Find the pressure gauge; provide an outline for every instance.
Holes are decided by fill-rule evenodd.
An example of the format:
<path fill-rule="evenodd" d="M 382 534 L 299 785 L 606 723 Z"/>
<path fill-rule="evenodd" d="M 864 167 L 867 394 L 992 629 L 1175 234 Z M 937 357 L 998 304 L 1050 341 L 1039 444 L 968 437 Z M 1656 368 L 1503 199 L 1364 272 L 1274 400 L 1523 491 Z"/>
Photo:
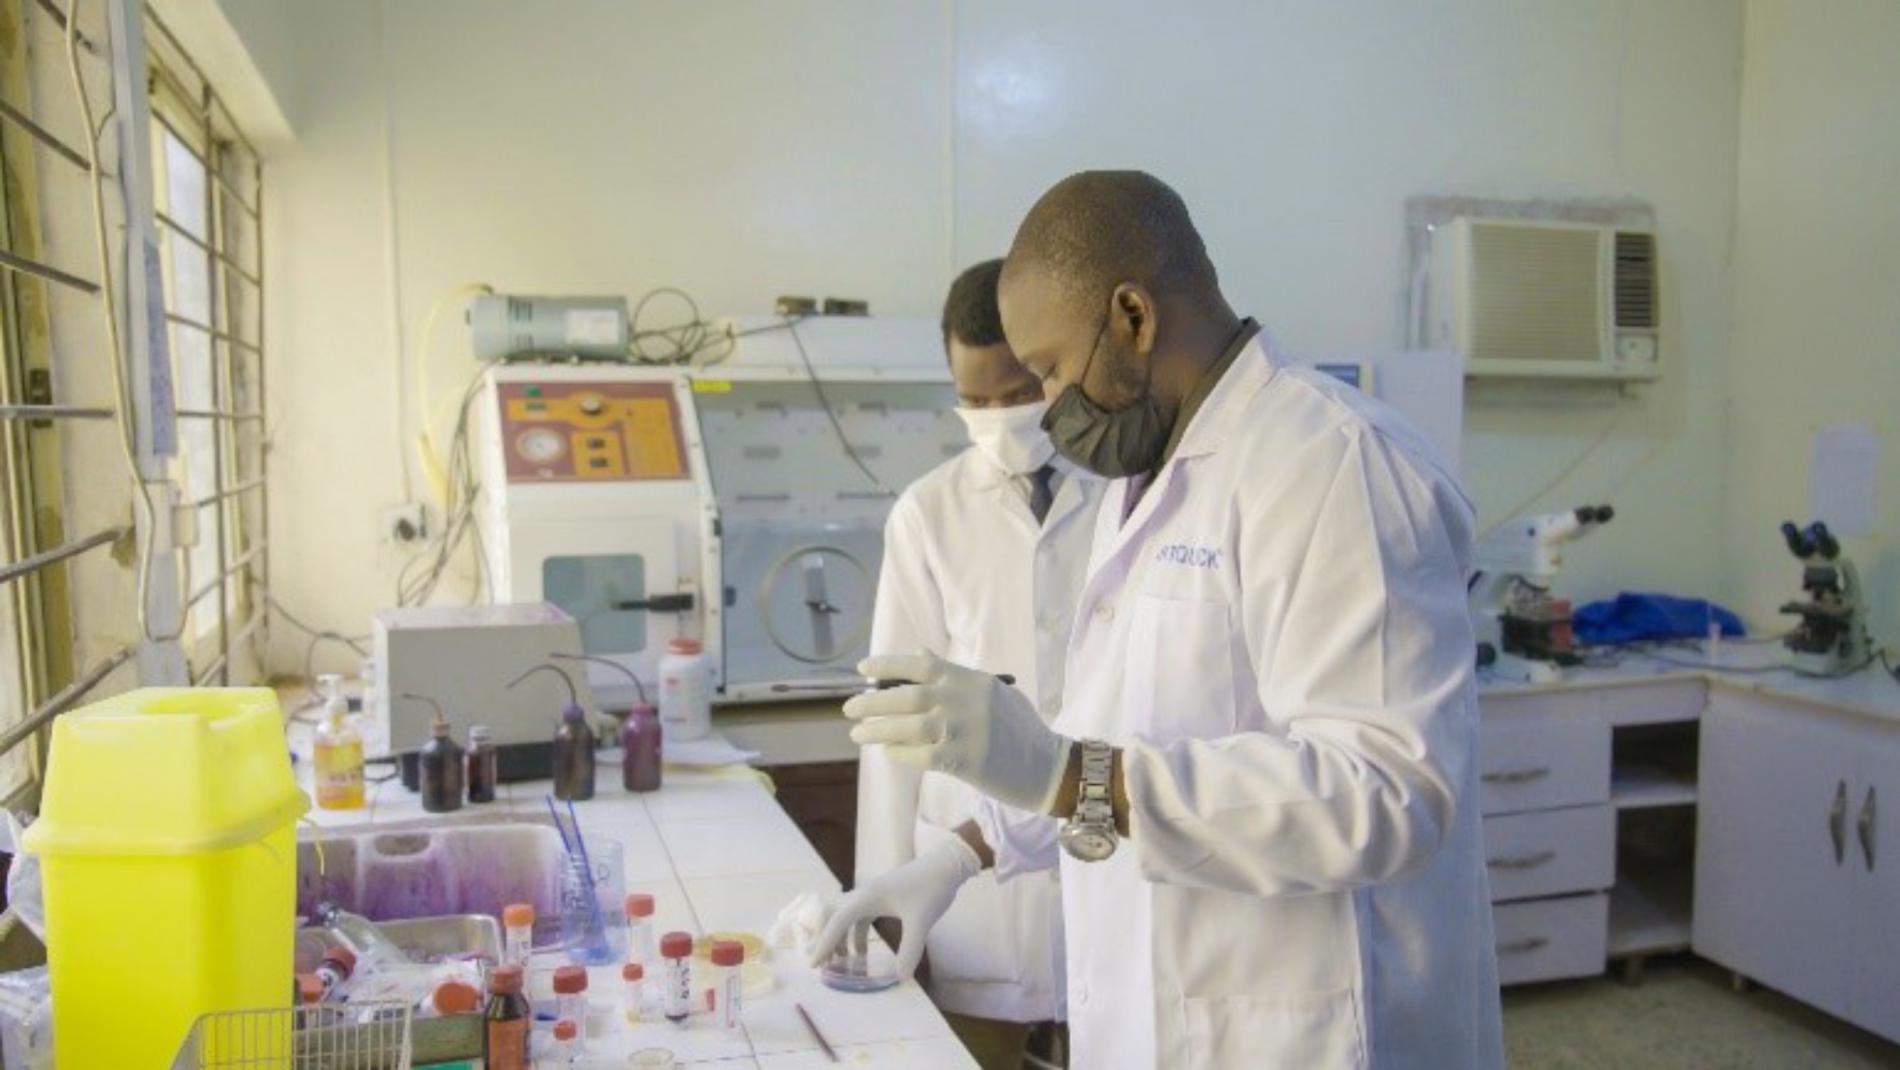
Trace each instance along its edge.
<path fill-rule="evenodd" d="M 1656 343 L 1653 337 L 1645 335 L 1625 335 L 1617 339 L 1617 354 L 1620 360 L 1634 362 L 1653 362 L 1656 357 Z"/>
<path fill-rule="evenodd" d="M 527 430 L 518 437 L 515 444 L 517 452 L 526 460 L 537 465 L 546 465 L 558 460 L 566 453 L 566 441 L 560 433 L 546 428 Z"/>

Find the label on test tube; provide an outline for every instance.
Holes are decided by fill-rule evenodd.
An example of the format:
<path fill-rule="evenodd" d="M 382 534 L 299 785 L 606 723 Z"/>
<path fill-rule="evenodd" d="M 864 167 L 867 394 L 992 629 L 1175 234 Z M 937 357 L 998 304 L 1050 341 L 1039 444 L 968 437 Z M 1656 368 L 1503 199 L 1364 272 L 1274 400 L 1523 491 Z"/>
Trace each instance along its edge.
<path fill-rule="evenodd" d="M 663 935 L 660 944 L 660 953 L 664 961 L 663 982 L 664 1015 L 670 1021 L 683 1024 L 691 1014 L 693 998 L 690 967 L 693 944 L 691 935 L 684 932 L 673 932 Z"/>
<path fill-rule="evenodd" d="M 743 988 L 742 966 L 744 958 L 744 946 L 736 941 L 715 941 L 711 948 L 710 955 L 714 976 L 713 988 L 711 992 L 715 1017 L 722 1029 L 737 1030 L 740 1024 L 741 997 Z"/>

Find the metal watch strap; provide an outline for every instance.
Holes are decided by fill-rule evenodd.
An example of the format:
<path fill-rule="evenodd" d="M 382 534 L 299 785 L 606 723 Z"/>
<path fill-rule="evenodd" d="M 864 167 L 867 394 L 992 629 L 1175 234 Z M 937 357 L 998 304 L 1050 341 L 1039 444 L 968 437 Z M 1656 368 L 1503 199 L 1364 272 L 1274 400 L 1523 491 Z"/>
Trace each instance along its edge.
<path fill-rule="evenodd" d="M 1082 753 L 1081 771 L 1076 818 L 1089 823 L 1106 822 L 1113 825 L 1113 803 L 1111 791 L 1113 748 L 1101 741 L 1085 740 L 1080 743 Z"/>

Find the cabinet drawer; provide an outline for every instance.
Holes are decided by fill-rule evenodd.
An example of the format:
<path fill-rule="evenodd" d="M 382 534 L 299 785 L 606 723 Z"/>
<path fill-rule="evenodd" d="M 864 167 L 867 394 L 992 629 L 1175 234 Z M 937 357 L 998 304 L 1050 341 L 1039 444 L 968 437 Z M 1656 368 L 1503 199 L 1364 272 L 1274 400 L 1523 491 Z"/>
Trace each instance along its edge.
<path fill-rule="evenodd" d="M 1593 976 L 1603 973 L 1607 956 L 1608 896 L 1595 894 L 1503 904 L 1494 907 L 1494 923 L 1500 983 L 1504 985 L 1578 977 Z"/>
<path fill-rule="evenodd" d="M 1611 730 L 1599 717 L 1570 718 L 1528 713 L 1482 718 L 1480 730 L 1480 794 L 1482 813 L 1490 815 L 1608 802 L 1610 789 Z"/>
<path fill-rule="evenodd" d="M 1611 805 L 1600 805 L 1490 817 L 1483 820 L 1483 836 L 1492 901 L 1501 901 L 1605 890 L 1615 883 L 1615 810 Z"/>

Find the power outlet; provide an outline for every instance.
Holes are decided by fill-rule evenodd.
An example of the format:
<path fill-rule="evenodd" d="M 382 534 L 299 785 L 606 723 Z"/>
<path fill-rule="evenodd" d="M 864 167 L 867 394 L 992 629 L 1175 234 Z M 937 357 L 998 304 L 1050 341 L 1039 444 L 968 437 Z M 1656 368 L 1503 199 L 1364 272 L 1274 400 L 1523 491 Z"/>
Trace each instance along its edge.
<path fill-rule="evenodd" d="M 413 545 L 421 543 L 428 537 L 428 515 L 426 507 L 420 503 L 406 503 L 385 509 L 383 519 L 383 533 L 387 540 L 398 545 Z"/>

